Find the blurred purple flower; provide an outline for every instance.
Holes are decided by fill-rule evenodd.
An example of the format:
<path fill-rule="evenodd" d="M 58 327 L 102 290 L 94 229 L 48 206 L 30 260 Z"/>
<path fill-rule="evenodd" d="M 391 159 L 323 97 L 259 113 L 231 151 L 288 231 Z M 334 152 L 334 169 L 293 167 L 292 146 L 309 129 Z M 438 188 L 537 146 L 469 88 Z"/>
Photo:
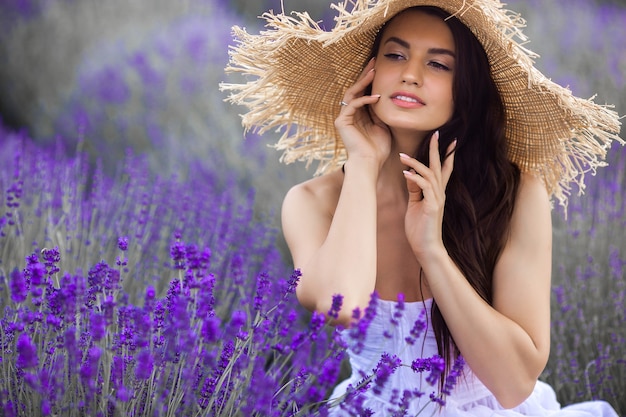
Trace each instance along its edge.
<path fill-rule="evenodd" d="M 465 364 L 464 358 L 460 355 L 455 359 L 451 372 L 447 376 L 441 394 L 450 395 L 457 382 L 459 377 L 463 374 L 463 371 Z"/>
<path fill-rule="evenodd" d="M 94 341 L 98 341 L 102 339 L 105 335 L 106 331 L 106 323 L 105 319 L 103 315 L 97 312 L 92 310 L 90 314 L 90 332 L 92 336 Z"/>
<path fill-rule="evenodd" d="M 102 354 L 102 349 L 97 346 L 92 346 L 88 351 L 87 356 L 80 369 L 80 375 L 83 381 L 87 383 L 87 386 L 91 386 L 95 383 L 94 379 L 97 374 L 100 358 Z"/>
<path fill-rule="evenodd" d="M 128 237 L 124 236 L 125 237 L 119 237 L 118 240 L 117 244 L 119 249 L 123 251 L 127 251 L 128 249 Z"/>
<path fill-rule="evenodd" d="M 16 303 L 20 303 L 27 299 L 28 293 L 28 287 L 24 275 L 21 271 L 16 268 L 11 272 L 10 277 L 10 281 L 11 299 Z"/>
<path fill-rule="evenodd" d="M 170 248 L 170 255 L 174 263 L 174 267 L 177 269 L 184 269 L 184 263 L 185 259 L 186 247 L 184 243 L 179 240 L 175 240 L 172 244 Z"/>
<path fill-rule="evenodd" d="M 247 315 L 245 311 L 241 310 L 236 310 L 232 313 L 231 318 L 231 320 L 230 325 L 233 329 L 238 330 L 243 326 L 247 325 L 246 324 L 247 319 Z"/>
<path fill-rule="evenodd" d="M 91 95 L 97 97 L 106 104 L 121 104 L 129 100 L 131 95 L 130 89 L 119 69 L 109 66 L 101 69 L 87 76 L 80 80 L 80 84 L 85 94 Z"/>
<path fill-rule="evenodd" d="M 426 314 L 426 310 L 422 310 L 419 317 L 416 319 L 412 328 L 410 331 L 410 336 L 405 337 L 405 341 L 409 344 L 414 344 L 421 334 L 427 327 Z"/>
<path fill-rule="evenodd" d="M 363 348 L 365 339 L 367 335 L 367 331 L 370 324 L 377 314 L 378 296 L 378 292 L 373 292 L 370 297 L 370 301 L 364 312 L 363 317 L 359 318 L 357 322 L 353 324 L 349 331 L 349 336 L 357 342 L 354 348 L 355 353 L 359 353 Z M 353 315 L 353 317 L 358 317 L 358 315 Z"/>
<path fill-rule="evenodd" d="M 141 380 L 145 380 L 149 379 L 152 375 L 154 367 L 154 362 L 153 357 L 149 349 L 142 349 L 136 358 L 137 364 L 135 368 L 135 375 L 137 379 Z"/>
<path fill-rule="evenodd" d="M 33 344 L 29 335 L 23 332 L 18 338 L 16 345 L 16 349 L 18 353 L 16 364 L 18 368 L 24 369 L 28 369 L 37 367 L 39 362 L 38 363 L 37 347 Z"/>
<path fill-rule="evenodd" d="M 201 333 L 203 337 L 207 343 L 214 343 L 219 339 L 220 335 L 220 319 L 215 316 L 205 319 L 203 322 Z"/>

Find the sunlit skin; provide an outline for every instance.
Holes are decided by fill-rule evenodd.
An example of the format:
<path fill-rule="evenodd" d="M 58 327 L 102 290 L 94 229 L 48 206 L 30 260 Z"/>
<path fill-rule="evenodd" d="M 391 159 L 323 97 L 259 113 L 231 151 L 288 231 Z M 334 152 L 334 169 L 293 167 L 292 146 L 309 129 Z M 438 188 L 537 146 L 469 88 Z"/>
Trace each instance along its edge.
<path fill-rule="evenodd" d="M 493 273 L 493 304 L 489 305 L 475 291 L 450 257 L 442 240 L 442 226 L 447 184 L 454 169 L 454 152 L 440 164 L 437 133 L 428 139 L 426 133 L 438 128 L 450 118 L 453 109 L 452 90 L 455 68 L 453 37 L 444 22 L 430 15 L 414 10 L 401 13 L 385 27 L 379 55 L 367 64 L 357 81 L 345 91 L 343 99 L 349 105 L 343 106 L 334 124 L 349 154 L 344 173 L 339 170 L 294 186 L 285 197 L 282 213 L 283 231 L 296 267 L 303 271 L 296 295 L 306 308 L 324 313 L 329 311 L 333 294 L 343 294 L 344 302 L 337 323 L 348 326 L 353 308 L 365 308 L 374 289 L 383 299 L 394 300 L 401 291 L 408 301 L 434 298 L 457 345 L 471 369 L 504 407 L 514 407 L 528 397 L 547 361 L 550 341 L 550 284 L 552 235 L 549 197 L 542 183 L 531 175 L 523 174 L 511 222 L 510 234 Z M 430 166 L 426 166 L 411 157 L 422 140 L 429 140 Z M 373 94 L 365 94 L 370 85 Z M 454 141 L 446 152 L 454 149 Z"/>

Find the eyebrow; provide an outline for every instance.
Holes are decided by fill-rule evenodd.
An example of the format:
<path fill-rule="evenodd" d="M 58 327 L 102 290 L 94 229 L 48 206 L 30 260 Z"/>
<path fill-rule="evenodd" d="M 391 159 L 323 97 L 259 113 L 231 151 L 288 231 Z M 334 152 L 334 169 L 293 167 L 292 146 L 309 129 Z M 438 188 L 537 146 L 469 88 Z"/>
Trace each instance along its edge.
<path fill-rule="evenodd" d="M 454 52 L 448 49 L 444 48 L 429 48 L 428 51 L 429 54 L 440 55 L 448 55 L 454 58 L 457 58 Z M 385 41 L 385 44 L 392 42 L 396 43 L 405 48 L 410 50 L 410 44 L 404 40 L 393 36 Z"/>

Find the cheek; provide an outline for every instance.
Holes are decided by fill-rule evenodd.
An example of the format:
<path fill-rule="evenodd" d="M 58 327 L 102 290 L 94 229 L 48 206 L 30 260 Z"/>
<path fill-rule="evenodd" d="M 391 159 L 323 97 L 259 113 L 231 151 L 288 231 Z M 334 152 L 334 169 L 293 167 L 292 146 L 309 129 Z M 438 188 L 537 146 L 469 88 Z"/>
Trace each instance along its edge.
<path fill-rule="evenodd" d="M 452 89 L 452 85 L 446 87 L 442 96 L 443 97 L 445 97 L 445 106 L 449 115 L 451 118 L 454 111 L 454 101 Z"/>

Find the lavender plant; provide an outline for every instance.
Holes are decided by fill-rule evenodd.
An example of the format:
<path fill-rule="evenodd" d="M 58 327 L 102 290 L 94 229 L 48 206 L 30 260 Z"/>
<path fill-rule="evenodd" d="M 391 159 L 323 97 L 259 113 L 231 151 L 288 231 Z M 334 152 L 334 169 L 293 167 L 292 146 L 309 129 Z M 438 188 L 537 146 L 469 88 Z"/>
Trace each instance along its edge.
<path fill-rule="evenodd" d="M 554 256 L 556 261 L 552 303 L 552 349 L 548 366 L 542 377 L 555 387 L 559 400 L 565 403 L 596 399 L 608 400 L 621 416 L 626 412 L 626 398 L 623 394 L 626 388 L 626 327 L 626 255 L 623 228 L 626 224 L 624 216 L 625 191 L 623 181 L 626 172 L 626 154 L 623 147 L 615 146 L 609 154 L 610 168 L 589 179 L 586 196 L 573 196 L 569 204 L 568 217 L 556 231 L 561 235 L 556 238 L 567 243 L 554 247 Z"/>
<path fill-rule="evenodd" d="M 315 314 L 305 321 L 294 294 L 300 272 L 289 274 L 272 242 L 276 231 L 253 219 L 251 196 L 244 198 L 236 187 L 220 186 L 210 174 L 199 169 L 185 181 L 152 177 L 141 159 L 129 154 L 117 179 L 108 179 L 97 167 L 92 171 L 84 154 L 68 159 L 60 146 L 46 150 L 34 144 L 23 134 L 1 129 L 0 137 L 2 145 L 0 179 L 2 194 L 0 217 L 0 359 L 0 408 L 5 416 L 94 415 L 167 416 L 171 415 L 266 416 L 326 415 L 331 404 L 324 402 L 340 375 L 344 344 L 325 324 L 342 308 L 339 295 L 327 315 Z M 411 366 L 386 354 L 358 388 L 358 392 L 343 400 L 341 407 L 359 407 L 360 395 L 367 389 L 379 390 L 398 366 Z M 429 382 L 435 387 L 439 379 L 441 359 L 434 356 L 413 369 L 417 372 L 430 371 Z M 440 394 L 433 388 L 430 401 L 443 405 L 462 367 L 461 361 Z M 401 416 L 411 400 L 425 393 L 413 392 L 395 400 Z M 368 319 L 354 326 L 354 338 L 365 336 Z M 376 313 L 371 305 L 364 318 Z"/>

